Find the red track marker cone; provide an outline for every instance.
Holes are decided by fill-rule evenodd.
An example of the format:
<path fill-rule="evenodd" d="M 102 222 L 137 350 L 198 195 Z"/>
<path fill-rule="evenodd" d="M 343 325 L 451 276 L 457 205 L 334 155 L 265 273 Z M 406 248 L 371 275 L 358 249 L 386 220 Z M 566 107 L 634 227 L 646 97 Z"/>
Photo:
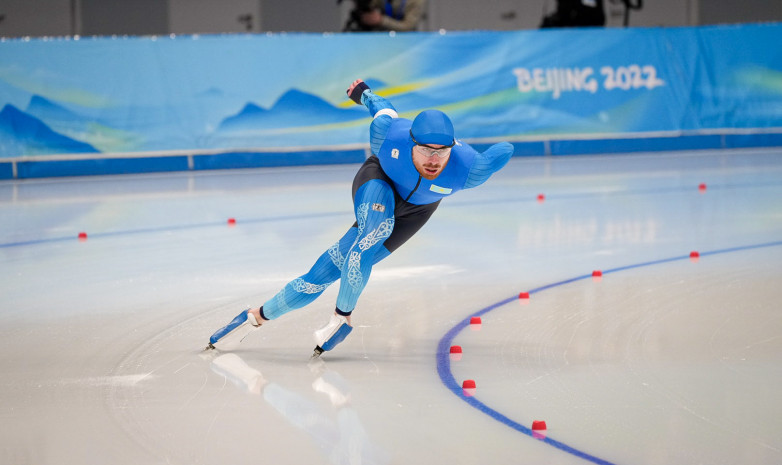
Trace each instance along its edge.
<path fill-rule="evenodd" d="M 545 421 L 539 420 L 534 420 L 532 425 L 532 429 L 533 437 L 540 439 L 545 439 L 547 432 L 547 426 Z"/>
<path fill-rule="evenodd" d="M 464 380 L 462 386 L 464 395 L 468 397 L 474 396 L 477 388 L 476 389 L 476 384 L 474 380 Z"/>

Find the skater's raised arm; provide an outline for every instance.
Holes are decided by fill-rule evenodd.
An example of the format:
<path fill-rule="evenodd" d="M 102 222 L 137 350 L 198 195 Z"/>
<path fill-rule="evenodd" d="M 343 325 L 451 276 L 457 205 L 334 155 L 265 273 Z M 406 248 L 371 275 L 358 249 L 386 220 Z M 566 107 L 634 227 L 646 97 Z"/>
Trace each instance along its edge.
<path fill-rule="evenodd" d="M 385 139 L 392 122 L 398 115 L 392 104 L 386 99 L 373 93 L 367 84 L 358 79 L 351 84 L 347 92 L 351 99 L 358 104 L 366 105 L 374 119 L 370 127 L 370 142 L 372 153 L 377 154 Z"/>

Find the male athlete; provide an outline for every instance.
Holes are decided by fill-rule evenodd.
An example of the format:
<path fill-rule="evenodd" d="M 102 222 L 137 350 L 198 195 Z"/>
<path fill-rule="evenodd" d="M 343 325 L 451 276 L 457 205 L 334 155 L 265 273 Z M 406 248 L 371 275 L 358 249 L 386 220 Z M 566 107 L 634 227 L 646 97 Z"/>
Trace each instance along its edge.
<path fill-rule="evenodd" d="M 454 137 L 454 128 L 448 116 L 437 110 L 424 110 L 412 121 L 398 117 L 396 110 L 387 100 L 371 92 L 370 88 L 360 79 L 351 84 L 346 93 L 355 103 L 366 105 L 374 119 L 370 127 L 370 144 L 372 153 L 356 174 L 352 187 L 356 222 L 341 239 L 320 256 L 309 272 L 293 280 L 260 308 L 247 309 L 211 336 L 207 349 L 229 350 L 237 345 L 245 336 L 265 323 L 312 302 L 333 282 L 340 280 L 335 312 L 325 326 L 315 332 L 316 346 L 313 358 L 330 350 L 345 339 L 352 330 L 351 315 L 375 265 L 403 244 L 423 226 L 437 208 L 442 199 L 460 190 L 479 186 L 509 161 L 514 147 L 506 142 L 495 144 L 482 153 Z"/>

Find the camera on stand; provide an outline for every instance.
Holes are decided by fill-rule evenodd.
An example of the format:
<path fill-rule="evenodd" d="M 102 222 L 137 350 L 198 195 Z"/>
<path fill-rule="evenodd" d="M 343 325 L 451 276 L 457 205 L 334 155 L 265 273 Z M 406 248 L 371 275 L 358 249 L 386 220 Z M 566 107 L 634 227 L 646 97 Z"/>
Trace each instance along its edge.
<path fill-rule="evenodd" d="M 540 28 L 546 28 L 605 26 L 606 21 L 606 17 L 603 4 L 605 0 L 556 0 L 557 7 L 555 12 L 549 15 L 544 15 Z M 629 14 L 630 10 L 640 10 L 643 6 L 643 0 L 609 0 L 611 4 L 620 5 L 624 5 L 624 19 L 623 23 L 626 28 L 629 24 Z"/>
<path fill-rule="evenodd" d="M 540 28 L 582 27 L 595 26 L 604 26 L 606 21 L 603 4 L 603 0 L 557 0 L 557 6 L 555 12 L 544 17 L 541 24 Z"/>

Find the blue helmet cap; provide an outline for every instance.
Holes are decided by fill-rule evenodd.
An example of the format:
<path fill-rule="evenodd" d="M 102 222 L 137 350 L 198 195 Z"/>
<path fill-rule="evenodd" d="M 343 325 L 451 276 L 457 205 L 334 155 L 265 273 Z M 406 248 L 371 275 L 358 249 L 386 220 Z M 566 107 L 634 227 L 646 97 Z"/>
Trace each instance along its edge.
<path fill-rule="evenodd" d="M 420 144 L 433 145 L 454 146 L 454 131 L 452 123 L 446 114 L 437 110 L 426 110 L 417 115 L 412 124 L 411 130 L 411 134 L 416 143 Z"/>

